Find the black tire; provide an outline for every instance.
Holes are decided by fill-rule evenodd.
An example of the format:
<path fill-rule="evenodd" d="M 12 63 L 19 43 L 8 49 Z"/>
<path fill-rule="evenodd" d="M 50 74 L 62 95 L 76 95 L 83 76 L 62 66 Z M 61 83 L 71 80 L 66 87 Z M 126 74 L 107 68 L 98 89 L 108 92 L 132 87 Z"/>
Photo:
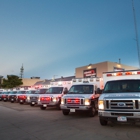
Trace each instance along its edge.
<path fill-rule="evenodd" d="M 41 110 L 45 110 L 46 108 L 46 106 L 45 108 L 42 104 L 40 107 Z"/>
<path fill-rule="evenodd" d="M 59 110 L 61 110 L 60 104 L 59 104 L 55 107 Z"/>
<path fill-rule="evenodd" d="M 63 111 L 63 115 L 69 115 L 69 111 L 64 111 L 63 109 L 62 113 Z"/>
<path fill-rule="evenodd" d="M 14 103 L 14 101 L 11 101 L 11 103 Z"/>
<path fill-rule="evenodd" d="M 99 118 L 100 122 L 100 123 L 102 126 L 106 126 L 108 122 L 109 121 Z"/>
<path fill-rule="evenodd" d="M 32 104 L 31 102 L 30 106 L 34 106 L 36 104 Z"/>
<path fill-rule="evenodd" d="M 94 106 L 90 109 L 89 114 L 90 117 L 94 117 L 96 115 L 97 111 L 95 107 Z"/>
<path fill-rule="evenodd" d="M 20 102 L 20 104 L 23 104 L 23 102 Z"/>

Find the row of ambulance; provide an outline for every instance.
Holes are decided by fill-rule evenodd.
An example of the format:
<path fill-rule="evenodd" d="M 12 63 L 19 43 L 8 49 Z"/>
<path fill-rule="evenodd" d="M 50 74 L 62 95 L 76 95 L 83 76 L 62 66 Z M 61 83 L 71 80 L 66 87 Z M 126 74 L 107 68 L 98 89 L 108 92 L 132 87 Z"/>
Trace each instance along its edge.
<path fill-rule="evenodd" d="M 140 70 L 128 70 L 130 71 L 125 71 L 103 72 L 103 78 L 84 78 L 72 79 L 72 82 L 67 81 L 59 83 L 51 82 L 49 88 L 31 89 L 27 91 L 22 90 L 16 91 L 12 91 L 13 93 L 2 94 L 6 91 L 2 92 L 0 99 L 4 101 L 10 101 L 11 103 L 15 102 L 19 102 L 21 104 L 27 103 L 31 105 L 31 106 L 38 105 L 42 111 L 48 107 L 57 107 L 55 108 L 60 109 L 65 116 L 72 112 L 84 111 L 88 115 L 91 117 L 95 116 L 98 112 L 99 120 L 101 125 L 107 125 L 109 121 L 114 122 L 119 122 L 123 123 L 130 122 L 137 123 L 135 122 L 140 122 Z"/>

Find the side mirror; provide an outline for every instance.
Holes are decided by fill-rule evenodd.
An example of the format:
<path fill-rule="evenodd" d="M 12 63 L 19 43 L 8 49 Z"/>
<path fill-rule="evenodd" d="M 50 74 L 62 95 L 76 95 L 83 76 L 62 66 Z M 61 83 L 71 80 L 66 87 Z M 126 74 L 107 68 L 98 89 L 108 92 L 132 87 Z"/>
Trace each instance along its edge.
<path fill-rule="evenodd" d="M 97 88 L 96 94 L 101 94 L 102 92 L 103 91 L 99 88 Z"/>
<path fill-rule="evenodd" d="M 68 89 L 66 88 L 65 87 L 63 93 L 66 94 L 68 93 Z"/>

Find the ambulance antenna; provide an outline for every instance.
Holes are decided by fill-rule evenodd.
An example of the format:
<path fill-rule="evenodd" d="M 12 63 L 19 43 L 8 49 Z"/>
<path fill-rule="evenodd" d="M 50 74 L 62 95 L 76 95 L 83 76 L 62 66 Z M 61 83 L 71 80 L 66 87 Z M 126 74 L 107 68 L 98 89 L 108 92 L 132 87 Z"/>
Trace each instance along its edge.
<path fill-rule="evenodd" d="M 138 34 L 136 20 L 135 11 L 134 7 L 133 0 L 132 1 L 132 6 L 134 19 L 135 30 L 136 36 L 136 40 L 135 38 L 137 45 L 138 56 L 139 64 L 139 69 L 140 67 L 140 56 L 139 47 Z"/>

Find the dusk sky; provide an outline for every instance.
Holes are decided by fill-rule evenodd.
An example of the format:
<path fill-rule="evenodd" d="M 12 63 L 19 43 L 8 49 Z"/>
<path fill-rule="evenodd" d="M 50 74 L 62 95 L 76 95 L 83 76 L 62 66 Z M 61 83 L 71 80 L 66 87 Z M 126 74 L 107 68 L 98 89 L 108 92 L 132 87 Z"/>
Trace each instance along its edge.
<path fill-rule="evenodd" d="M 119 58 L 121 59 L 121 63 L 126 65 L 139 67 L 138 51 L 136 41 L 136 37 L 132 4 L 132 0 L 0 0 L 0 61 L 0 74 L 6 78 L 7 75 L 13 74 L 19 76 L 22 63 L 24 68 L 24 78 L 29 78 L 34 76 L 43 79 L 50 79 L 55 75 L 56 78 L 62 77 L 74 76 L 75 72 L 75 68 L 85 66 L 91 63 L 92 64 L 108 61 L 115 62 L 119 62 Z M 135 11 L 138 36 L 138 39 L 140 43 L 140 0 L 133 0 Z"/>

